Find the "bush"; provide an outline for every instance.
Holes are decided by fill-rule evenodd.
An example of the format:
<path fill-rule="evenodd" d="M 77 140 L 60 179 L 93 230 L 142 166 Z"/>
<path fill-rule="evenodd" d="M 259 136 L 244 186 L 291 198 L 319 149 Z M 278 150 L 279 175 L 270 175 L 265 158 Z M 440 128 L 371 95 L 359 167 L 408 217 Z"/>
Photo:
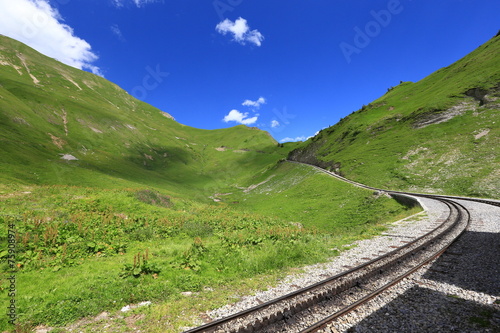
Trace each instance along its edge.
<path fill-rule="evenodd" d="M 136 193 L 136 197 L 139 201 L 152 205 L 161 207 L 168 208 L 172 207 L 172 203 L 169 196 L 163 195 L 158 192 L 150 190 L 142 190 L 137 192 Z"/>

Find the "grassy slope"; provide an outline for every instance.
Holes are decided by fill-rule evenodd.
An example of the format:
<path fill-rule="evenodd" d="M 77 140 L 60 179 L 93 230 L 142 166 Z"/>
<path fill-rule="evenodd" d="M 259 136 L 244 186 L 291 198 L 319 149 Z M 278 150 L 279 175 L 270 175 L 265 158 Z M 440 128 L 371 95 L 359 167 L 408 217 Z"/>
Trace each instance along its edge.
<path fill-rule="evenodd" d="M 259 176 L 266 179 L 274 175 L 270 181 L 248 193 L 239 193 L 248 202 L 237 208 L 229 204 L 209 205 L 178 199 L 166 199 L 167 205 L 152 205 L 140 198 L 141 191 L 130 189 L 102 189 L 62 186 L 37 186 L 19 187 L 18 192 L 0 196 L 0 235 L 7 235 L 7 225 L 13 223 L 16 227 L 16 263 L 21 266 L 16 272 L 16 303 L 19 322 L 28 327 L 40 325 L 63 326 L 85 316 L 94 316 L 103 311 L 117 312 L 123 306 L 149 300 L 154 306 L 140 310 L 147 320 L 137 326 L 143 331 L 178 332 L 179 326 L 191 324 L 200 312 L 234 301 L 234 297 L 274 284 L 289 268 L 324 261 L 355 240 L 372 236 L 384 230 L 386 223 L 401 214 L 406 215 L 414 213 L 385 197 L 376 198 L 372 192 L 351 187 L 339 181 L 328 182 L 329 178 L 304 166 L 283 163 Z M 149 252 L 150 261 L 161 271 L 158 277 L 146 272 L 137 278 L 120 276 L 126 264 L 132 265 L 135 254 Z M 9 300 L 7 296 L 9 267 L 6 260 L 0 260 L 0 304 L 5 307 Z M 180 292 L 196 292 L 192 300 L 187 300 Z M 118 319 L 111 322 L 119 333 L 122 323 Z M 2 318 L 0 330 L 13 328 Z M 91 322 L 88 332 L 100 330 Z M 200 251 L 196 250 L 197 241 L 203 245 Z M 3 250 L 7 237 L 1 237 Z M 0 257 L 5 258 L 6 253 L 0 250 Z M 326 191 L 317 191 L 320 186 Z"/>
<path fill-rule="evenodd" d="M 164 116 L 163 112 L 147 104 L 134 99 L 119 87 L 97 76 L 61 64 L 40 54 L 26 46 L 1 35 L 0 40 L 0 134 L 0 178 L 5 183 L 48 184 L 62 184 L 111 187 L 141 184 L 192 194 L 210 185 L 246 176 L 285 155 L 284 149 L 276 149 L 276 142 L 265 132 L 243 126 L 211 131 L 192 128 L 180 124 Z M 221 146 L 252 150 L 246 153 L 220 152 L 214 149 Z M 72 154 L 78 161 L 61 160 L 61 154 Z"/>
<path fill-rule="evenodd" d="M 291 153 L 290 158 L 330 166 L 349 178 L 374 186 L 387 188 L 494 197 L 500 197 L 500 175 L 497 167 L 500 162 L 500 125 L 499 98 L 500 76 L 500 37 L 495 37 L 464 58 L 416 83 L 406 82 L 402 83 L 377 100 L 350 115 L 332 127 L 322 130 L 318 135 L 304 143 L 302 147 Z M 450 112 L 450 108 L 463 104 L 464 112 L 448 121 L 419 127 L 422 122 Z M 472 89 L 476 89 L 479 96 L 488 91 L 489 102 L 481 106 L 479 100 L 467 95 L 474 95 Z M 487 135 L 476 138 L 482 131 Z"/>
<path fill-rule="evenodd" d="M 6 245 L 7 223 L 15 222 L 17 226 L 18 310 L 22 325 L 62 325 L 87 315 L 94 316 L 104 310 L 115 311 L 124 305 L 149 299 L 156 303 L 152 311 L 146 310 L 145 329 L 161 331 L 174 330 L 202 310 L 227 303 L 232 295 L 275 282 L 278 274 L 287 268 L 323 260 L 337 252 L 330 250 L 381 230 L 383 221 L 405 212 L 405 208 L 386 198 L 374 198 L 371 192 L 355 189 L 311 172 L 301 166 L 283 164 L 275 166 L 296 144 L 287 144 L 281 148 L 265 132 L 243 126 L 211 131 L 191 128 L 166 117 L 160 110 L 134 99 L 117 86 L 99 77 L 58 63 L 13 40 L 0 36 L 0 240 Z M 125 263 L 132 263 L 135 254 L 150 249 L 153 260 L 161 269 L 160 277 L 118 278 Z M 137 199 L 137 194 L 146 187 L 174 197 L 170 208 L 150 206 Z M 267 194 L 259 195 L 259 188 L 246 194 L 239 188 L 263 181 L 274 175 Z M 240 201 L 241 205 L 227 203 L 207 204 L 211 195 L 232 191 L 223 201 Z M 181 290 L 201 292 L 191 301 L 186 301 L 180 294 Z M 196 237 L 200 237 L 205 247 L 203 253 L 193 254 Z M 324 211 L 332 202 L 340 207 L 343 200 L 348 210 Z M 124 255 L 113 253 L 121 243 L 128 245 Z M 72 154 L 78 161 L 65 161 L 60 158 L 62 154 Z M 6 274 L 8 266 L 2 252 L 2 277 Z M 0 294 L 6 295 L 6 282 L 4 278 L 0 283 Z M 12 328 L 4 321 L 0 321 L 0 330 Z M 202 292 L 207 285 L 217 292 Z M 101 246 L 103 250 L 94 249 L 90 244 Z M 287 186 L 287 192 L 279 192 L 282 186 Z M 291 175 L 296 175 L 301 181 L 297 183 Z M 330 194 L 349 191 L 336 196 Z M 309 209 L 315 213 L 304 214 Z"/>
<path fill-rule="evenodd" d="M 308 229 L 313 228 L 319 231 L 345 238 L 350 235 L 358 239 L 365 235 L 373 235 L 374 230 L 382 230 L 388 221 L 408 214 L 405 208 L 390 198 L 371 191 L 352 186 L 309 167 L 290 163 L 281 163 L 255 177 L 249 187 L 233 191 L 231 195 L 219 197 L 235 209 L 246 211 L 257 211 L 262 214 L 276 217 L 294 223 L 298 223 Z"/>

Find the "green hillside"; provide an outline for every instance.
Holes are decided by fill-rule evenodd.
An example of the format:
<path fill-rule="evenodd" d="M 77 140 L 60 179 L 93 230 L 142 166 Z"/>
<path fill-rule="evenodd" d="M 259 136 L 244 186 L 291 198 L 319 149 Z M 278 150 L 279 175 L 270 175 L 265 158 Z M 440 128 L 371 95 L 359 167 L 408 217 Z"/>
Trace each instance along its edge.
<path fill-rule="evenodd" d="M 243 295 L 276 283 L 284 274 L 302 265 L 326 260 L 357 239 L 371 237 L 385 229 L 390 221 L 419 212 L 419 208 L 407 207 L 386 196 L 353 187 L 301 165 L 281 162 L 297 144 L 279 145 L 267 132 L 243 126 L 217 130 L 202 130 L 179 124 L 168 114 L 136 99 L 116 85 L 102 78 L 59 63 L 14 40 L 0 35 L 0 296 L 0 306 L 6 309 L 10 302 L 8 277 L 16 275 L 16 326 L 11 325 L 5 315 L 0 318 L 0 331 L 27 332 L 40 325 L 56 327 L 55 333 L 85 317 L 76 331 L 103 331 L 112 326 L 113 331 L 178 332 L 183 325 L 192 325 L 200 312 L 234 301 L 234 295 Z M 152 302 L 151 306 L 122 314 L 120 308 L 144 301 Z M 112 314 L 108 320 L 97 321 L 93 318 L 104 311 Z M 6 248 L 15 238 L 15 255 L 10 255 Z"/>
<path fill-rule="evenodd" d="M 305 142 L 280 145 L 265 131 L 244 126 L 205 131 L 177 123 L 169 114 L 136 99 L 116 85 L 100 77 L 57 62 L 10 38 L 0 36 L 0 291 L 2 308 L 9 304 L 7 276 L 16 275 L 17 327 L 13 326 L 2 316 L 0 330 L 24 332 L 42 324 L 62 331 L 84 317 L 75 330 L 89 332 L 106 330 L 111 326 L 114 331 L 175 332 L 197 320 L 199 313 L 235 301 L 235 295 L 244 295 L 276 283 L 285 274 L 305 264 L 321 262 L 336 254 L 357 239 L 371 237 L 385 229 L 390 221 L 419 212 L 419 207 L 406 207 L 383 194 L 354 187 L 303 165 L 282 162 L 285 157 L 326 167 L 359 182 L 380 187 L 442 193 L 500 197 L 500 57 L 500 37 L 494 38 L 466 57 L 416 83 L 403 82 L 383 96 Z M 8 233 L 15 230 L 16 252 L 12 265 L 8 262 Z M 121 307 L 149 300 L 152 305 L 121 314 Z M 103 310 L 111 314 L 106 320 L 94 320 Z"/>
<path fill-rule="evenodd" d="M 496 36 L 470 54 L 450 66 L 441 69 L 418 82 L 402 82 L 398 86 L 389 88 L 385 95 L 348 116 L 335 125 L 325 129 L 290 153 L 289 159 L 311 163 L 331 169 L 351 179 L 376 187 L 437 193 L 493 197 L 500 197 L 500 94 L 500 36 Z"/>
<path fill-rule="evenodd" d="M 64 65 L 40 54 L 28 47 L 1 35 L 0 40 L 0 181 L 9 183 L 82 185 L 99 187 L 140 184 L 180 191 L 196 192 L 214 183 L 233 181 L 245 173 L 252 174 L 268 164 L 286 155 L 283 149 L 276 149 L 276 142 L 265 132 L 243 126 L 211 131 L 192 128 L 177 123 L 166 113 L 134 98 L 117 86 L 102 78 Z M 217 151 L 218 147 L 228 147 L 227 151 Z"/>

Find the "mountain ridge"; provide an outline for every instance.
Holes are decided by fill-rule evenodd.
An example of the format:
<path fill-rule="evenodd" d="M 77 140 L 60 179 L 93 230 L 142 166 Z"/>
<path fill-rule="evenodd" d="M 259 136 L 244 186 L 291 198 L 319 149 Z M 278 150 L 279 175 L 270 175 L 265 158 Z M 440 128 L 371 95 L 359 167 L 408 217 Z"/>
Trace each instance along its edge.
<path fill-rule="evenodd" d="M 500 73 L 500 39 L 498 35 L 453 64 L 440 69 L 416 83 L 402 82 L 397 86 L 389 88 L 386 94 L 342 119 L 335 125 L 322 130 L 289 154 L 288 159 L 314 164 L 331 170 L 356 181 L 378 187 L 425 192 L 500 197 L 500 175 L 494 166 L 500 164 L 498 147 L 499 143 Z"/>
<path fill-rule="evenodd" d="M 379 187 L 440 193 L 487 196 L 499 196 L 500 177 L 493 166 L 498 162 L 498 117 L 495 113 L 500 95 L 500 60 L 495 55 L 500 52 L 500 37 L 495 37 L 455 63 L 440 69 L 417 82 L 403 82 L 388 89 L 387 93 L 304 142 L 279 145 L 266 131 L 241 125 L 219 130 L 202 130 L 179 124 L 169 114 L 135 98 L 115 84 L 93 74 L 64 65 L 8 37 L 2 36 L 0 40 L 0 121 L 2 148 L 0 152 L 3 162 L 0 167 L 4 181 L 39 184 L 58 183 L 90 186 L 116 183 L 116 178 L 125 180 L 124 185 L 143 184 L 154 186 L 160 183 L 171 189 L 184 185 L 194 188 L 221 187 L 251 179 L 252 175 L 267 169 L 289 153 L 288 158 L 328 168 L 356 181 Z M 230 156 L 222 147 L 230 147 Z"/>
<path fill-rule="evenodd" d="M 222 183 L 221 179 L 228 179 L 229 173 L 223 170 L 238 168 L 241 164 L 252 169 L 252 163 L 242 162 L 242 156 L 223 156 L 226 167 L 220 168 L 221 163 L 216 148 L 222 146 L 244 149 L 251 155 L 260 151 L 273 156 L 276 160 L 283 157 L 284 149 L 277 149 L 277 143 L 268 133 L 241 125 L 217 130 L 203 130 L 180 124 L 169 114 L 135 98 L 115 84 L 99 76 L 73 68 L 41 54 L 25 45 L 7 37 L 0 36 L 0 123 L 2 147 L 0 152 L 3 162 L 0 167 L 4 181 L 40 184 L 49 183 L 97 186 L 107 183 L 115 183 L 114 177 L 125 179 L 130 187 L 133 183 L 153 185 L 164 182 L 170 183 L 167 187 L 171 189 L 176 187 L 183 178 L 193 187 L 204 186 L 211 182 Z M 251 173 L 265 167 L 272 159 L 266 158 L 260 160 L 254 159 L 255 169 Z M 63 155 L 71 155 L 75 159 L 61 160 Z M 233 174 L 236 179 L 241 175 Z"/>

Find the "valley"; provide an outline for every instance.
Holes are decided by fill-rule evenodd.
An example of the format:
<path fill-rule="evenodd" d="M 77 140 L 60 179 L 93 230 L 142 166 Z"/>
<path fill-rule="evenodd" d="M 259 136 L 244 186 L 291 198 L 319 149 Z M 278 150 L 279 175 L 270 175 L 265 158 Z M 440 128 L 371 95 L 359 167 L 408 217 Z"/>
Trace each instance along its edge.
<path fill-rule="evenodd" d="M 115 320 L 116 331 L 134 329 L 151 332 L 176 332 L 196 321 L 199 314 L 233 302 L 248 294 L 277 285 L 281 278 L 305 265 L 324 262 L 347 250 L 353 242 L 378 236 L 393 222 L 420 212 L 421 207 L 404 204 L 383 193 L 357 188 L 304 165 L 288 163 L 286 159 L 318 165 L 358 182 L 385 189 L 494 198 L 500 198 L 500 112 L 500 36 L 492 39 L 464 58 L 416 83 L 402 82 L 384 95 L 304 142 L 279 144 L 267 132 L 242 125 L 218 130 L 202 130 L 178 123 L 172 115 L 140 101 L 106 79 L 59 63 L 8 37 L 0 36 L 0 225 L 1 292 L 7 294 L 10 273 L 16 275 L 17 330 L 28 331 L 36 327 L 52 327 L 54 333 L 80 321 L 79 327 L 92 331 L 97 315 L 116 313 L 128 305 L 152 302 Z M 7 248 L 9 229 L 15 230 L 15 268 L 10 267 Z M 2 317 L 0 330 L 12 330 L 12 326 Z M 9 300 L 5 297 L 0 304 L 6 308 Z"/>

